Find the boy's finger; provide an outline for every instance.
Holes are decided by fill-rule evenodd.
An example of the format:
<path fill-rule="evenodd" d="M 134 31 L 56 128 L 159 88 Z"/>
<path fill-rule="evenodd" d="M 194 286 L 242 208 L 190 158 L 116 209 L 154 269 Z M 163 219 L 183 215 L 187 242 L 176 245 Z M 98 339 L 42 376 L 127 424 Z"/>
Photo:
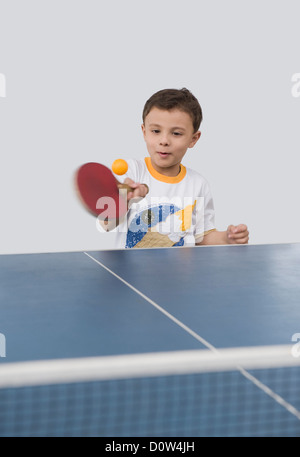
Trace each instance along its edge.
<path fill-rule="evenodd" d="M 145 184 L 141 184 L 140 187 L 141 194 L 144 198 L 146 196 L 149 191 L 149 189 L 147 185 Z"/>
<path fill-rule="evenodd" d="M 127 177 L 124 181 L 124 183 L 128 185 L 133 188 L 136 188 L 138 185 L 138 183 L 134 182 L 132 179 L 128 178 Z"/>
<path fill-rule="evenodd" d="M 143 184 L 141 185 L 145 190 L 145 196 L 148 194 L 149 190 L 149 188 L 147 184 Z"/>
<path fill-rule="evenodd" d="M 247 231 L 247 226 L 244 224 L 239 224 L 239 225 L 235 227 L 234 232 L 235 233 L 246 231 Z"/>
<path fill-rule="evenodd" d="M 232 233 L 230 238 L 233 239 L 237 240 L 239 239 L 246 238 L 249 234 L 249 232 L 248 231 L 244 231 L 242 232 L 238 232 L 233 234 Z"/>
<path fill-rule="evenodd" d="M 247 236 L 247 237 L 235 240 L 236 244 L 247 244 L 249 240 L 249 236 Z"/>

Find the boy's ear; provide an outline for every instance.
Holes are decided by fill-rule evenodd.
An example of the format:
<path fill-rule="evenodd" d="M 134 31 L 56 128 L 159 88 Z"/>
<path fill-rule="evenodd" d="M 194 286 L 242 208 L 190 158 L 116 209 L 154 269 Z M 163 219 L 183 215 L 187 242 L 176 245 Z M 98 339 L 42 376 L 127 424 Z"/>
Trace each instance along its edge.
<path fill-rule="evenodd" d="M 144 138 L 145 136 L 145 127 L 143 123 L 141 126 L 141 127 L 143 134 Z"/>
<path fill-rule="evenodd" d="M 197 132 L 193 134 L 192 140 L 189 146 L 189 148 L 190 148 L 194 147 L 197 142 L 199 139 L 201 135 L 201 133 L 202 132 L 198 131 Z"/>

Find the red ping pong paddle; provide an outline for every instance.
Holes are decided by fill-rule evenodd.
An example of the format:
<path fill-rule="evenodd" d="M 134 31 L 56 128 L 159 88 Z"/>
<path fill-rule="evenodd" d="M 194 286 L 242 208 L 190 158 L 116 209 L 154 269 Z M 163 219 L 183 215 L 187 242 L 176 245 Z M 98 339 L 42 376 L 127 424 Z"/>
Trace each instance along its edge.
<path fill-rule="evenodd" d="M 126 214 L 128 209 L 127 200 L 127 193 L 134 190 L 129 186 L 127 184 L 121 183 L 117 180 L 110 169 L 104 165 L 93 162 L 89 162 L 80 166 L 75 175 L 75 184 L 80 198 L 85 207 L 94 215 L 103 220 L 108 219 L 120 219 Z"/>

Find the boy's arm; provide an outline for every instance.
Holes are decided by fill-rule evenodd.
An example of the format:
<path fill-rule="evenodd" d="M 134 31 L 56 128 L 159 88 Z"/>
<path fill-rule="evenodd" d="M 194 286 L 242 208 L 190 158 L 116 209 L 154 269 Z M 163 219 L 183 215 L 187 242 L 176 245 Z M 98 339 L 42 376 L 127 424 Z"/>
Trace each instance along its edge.
<path fill-rule="evenodd" d="M 202 245 L 213 245 L 236 244 L 247 244 L 249 239 L 249 234 L 247 226 L 244 224 L 240 224 L 236 226 L 232 225 L 228 226 L 227 231 L 216 231 L 218 230 L 211 231 L 204 236 L 201 242 L 196 243 L 197 246 Z"/>
<path fill-rule="evenodd" d="M 135 199 L 135 201 L 139 201 L 137 200 L 140 199 L 144 198 L 147 194 L 149 190 L 147 186 L 143 184 L 137 183 L 136 183 L 132 180 L 130 178 L 126 178 L 124 181 L 125 184 L 127 184 L 135 190 L 132 192 L 128 192 L 127 195 L 127 205 L 131 199 Z M 110 231 L 114 229 L 125 219 L 126 215 L 120 220 L 121 219 L 113 219 L 109 220 L 107 219 L 103 220 L 99 219 L 98 220 L 102 228 L 106 231 Z"/>

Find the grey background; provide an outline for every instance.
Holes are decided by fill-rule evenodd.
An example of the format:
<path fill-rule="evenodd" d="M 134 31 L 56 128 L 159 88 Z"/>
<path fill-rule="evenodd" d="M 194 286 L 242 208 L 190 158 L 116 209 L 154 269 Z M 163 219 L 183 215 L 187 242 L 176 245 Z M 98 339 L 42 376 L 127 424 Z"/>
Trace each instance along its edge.
<path fill-rule="evenodd" d="M 249 1 L 151 0 L 111 0 L 0 0 L 0 71 L 6 78 L 6 98 L 0 97 L 0 196 L 1 222 L 0 253 L 62 251 L 89 249 L 111 249 L 114 245 L 114 234 L 101 233 L 96 229 L 95 220 L 78 202 L 73 185 L 73 176 L 76 168 L 83 162 L 98 161 L 110 166 L 114 159 L 130 157 L 143 158 L 147 153 L 140 129 L 142 110 L 145 102 L 155 91 L 169 87 L 187 87 L 198 97 L 203 110 L 202 136 L 195 148 L 188 151 L 183 163 L 196 169 L 208 179 L 214 196 L 217 228 L 224 231 L 229 224 L 247 223 L 250 230 L 250 243 L 300 242 L 300 222 L 298 212 L 299 183 L 300 99 L 292 96 L 292 75 L 300 72 L 299 50 L 300 34 L 299 23 L 300 1 Z"/>

